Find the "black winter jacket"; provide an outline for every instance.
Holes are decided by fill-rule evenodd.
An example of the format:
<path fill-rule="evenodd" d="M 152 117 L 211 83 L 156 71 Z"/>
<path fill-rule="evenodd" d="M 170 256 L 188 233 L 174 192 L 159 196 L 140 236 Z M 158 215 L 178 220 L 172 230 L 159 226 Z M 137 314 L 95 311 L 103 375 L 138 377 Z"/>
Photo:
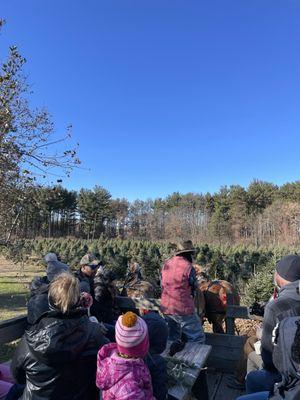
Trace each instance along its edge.
<path fill-rule="evenodd" d="M 115 303 L 116 289 L 110 283 L 106 284 L 103 280 L 102 276 L 95 276 L 94 283 L 94 303 L 91 310 L 92 314 L 96 316 L 99 321 L 111 324 L 114 324 L 118 317 L 117 313 L 114 307 Z"/>
<path fill-rule="evenodd" d="M 157 400 L 165 400 L 167 395 L 168 390 L 167 385 L 167 367 L 166 362 L 162 356 L 160 355 L 166 348 L 168 336 L 168 327 L 165 321 L 159 314 L 154 312 L 149 312 L 151 313 L 146 314 L 143 318 L 147 325 L 148 329 L 150 349 L 149 350 L 149 354 L 146 356 L 145 361 L 149 369 L 151 375 L 153 390 L 153 394 Z"/>
<path fill-rule="evenodd" d="M 50 311 L 48 302 L 48 298 L 49 282 L 46 276 L 44 277 L 38 277 L 33 280 L 30 287 L 30 296 L 27 307 L 27 319 L 29 324 L 33 324 L 46 312 Z"/>
<path fill-rule="evenodd" d="M 98 324 L 89 321 L 86 311 L 82 309 L 77 309 L 65 315 L 57 311 L 51 311 L 43 315 L 39 321 L 25 332 L 20 343 L 15 352 L 11 366 L 13 375 L 17 383 L 26 384 L 21 400 L 93 400 L 97 398 L 97 390 L 95 385 L 96 363 L 97 351 L 108 341 L 102 334 Z"/>
<path fill-rule="evenodd" d="M 82 292 L 86 292 L 92 295 L 93 299 L 94 297 L 94 279 L 88 277 L 82 273 L 81 268 L 74 273 L 75 277 L 79 280 L 80 287 L 80 291 Z"/>

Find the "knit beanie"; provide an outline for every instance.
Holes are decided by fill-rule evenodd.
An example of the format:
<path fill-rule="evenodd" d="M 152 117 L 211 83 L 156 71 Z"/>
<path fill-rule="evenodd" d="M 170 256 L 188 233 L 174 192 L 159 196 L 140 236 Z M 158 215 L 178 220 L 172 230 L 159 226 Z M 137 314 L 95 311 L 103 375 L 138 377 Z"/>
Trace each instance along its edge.
<path fill-rule="evenodd" d="M 70 271 L 69 270 L 69 266 L 57 260 L 55 261 L 48 261 L 47 264 L 47 269 L 46 271 L 47 277 L 49 281 L 50 282 L 58 275 L 62 273 Z"/>
<path fill-rule="evenodd" d="M 278 262 L 276 266 L 276 270 L 279 275 L 286 280 L 290 282 L 294 282 L 295 281 L 300 280 L 300 256 L 296 255 L 288 255 L 286 256 L 285 256 Z"/>
<path fill-rule="evenodd" d="M 118 349 L 119 352 L 128 356 L 129 357 L 145 357 L 148 352 L 149 348 L 148 328 L 144 320 L 132 312 L 128 312 L 118 318 L 116 325 L 115 336 Z"/>

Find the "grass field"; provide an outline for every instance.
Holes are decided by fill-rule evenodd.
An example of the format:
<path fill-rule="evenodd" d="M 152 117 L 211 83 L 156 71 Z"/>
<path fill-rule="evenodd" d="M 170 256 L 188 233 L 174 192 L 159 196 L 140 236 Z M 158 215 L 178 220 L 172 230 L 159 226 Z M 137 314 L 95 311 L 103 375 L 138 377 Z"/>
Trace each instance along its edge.
<path fill-rule="evenodd" d="M 16 265 L 5 259 L 0 257 L 0 320 L 10 319 L 26 313 L 26 306 L 29 289 L 29 284 L 34 276 L 40 275 L 44 275 L 45 272 L 42 268 L 35 265 L 26 265 L 23 269 L 21 265 Z M 15 342 L 8 344 L 0 345 L 0 362 L 10 359 L 17 343 Z"/>
<path fill-rule="evenodd" d="M 3 258 L 0 258 L 0 320 L 8 319 L 26 313 L 26 305 L 28 294 L 28 290 L 29 284 L 34 276 L 39 275 L 43 275 L 44 273 L 43 269 L 34 265 L 25 265 L 24 269 L 20 265 L 16 265 L 9 261 Z"/>

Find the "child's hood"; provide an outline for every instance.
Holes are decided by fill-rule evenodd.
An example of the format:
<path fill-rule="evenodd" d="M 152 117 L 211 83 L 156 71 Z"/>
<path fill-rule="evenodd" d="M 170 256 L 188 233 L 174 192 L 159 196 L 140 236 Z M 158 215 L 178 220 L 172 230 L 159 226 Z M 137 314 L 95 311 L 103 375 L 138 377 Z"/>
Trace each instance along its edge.
<path fill-rule="evenodd" d="M 132 375 L 138 375 L 145 366 L 143 359 L 129 359 L 123 358 L 118 355 L 118 351 L 116 343 L 109 343 L 101 348 L 98 353 L 97 370 L 97 385 L 100 389 L 104 390 L 108 390 L 118 383 L 118 382 L 126 377 L 126 375 L 131 375 L 130 380 L 132 377 Z"/>

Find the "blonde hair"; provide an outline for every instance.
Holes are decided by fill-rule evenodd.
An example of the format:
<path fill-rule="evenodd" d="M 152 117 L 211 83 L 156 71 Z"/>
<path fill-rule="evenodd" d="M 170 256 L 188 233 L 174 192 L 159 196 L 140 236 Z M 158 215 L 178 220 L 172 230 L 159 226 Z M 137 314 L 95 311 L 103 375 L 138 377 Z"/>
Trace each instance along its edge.
<path fill-rule="evenodd" d="M 70 273 L 62 273 L 57 276 L 50 284 L 48 297 L 52 305 L 59 309 L 62 313 L 66 313 L 73 307 L 78 303 L 80 296 L 80 289 L 78 279 Z"/>

